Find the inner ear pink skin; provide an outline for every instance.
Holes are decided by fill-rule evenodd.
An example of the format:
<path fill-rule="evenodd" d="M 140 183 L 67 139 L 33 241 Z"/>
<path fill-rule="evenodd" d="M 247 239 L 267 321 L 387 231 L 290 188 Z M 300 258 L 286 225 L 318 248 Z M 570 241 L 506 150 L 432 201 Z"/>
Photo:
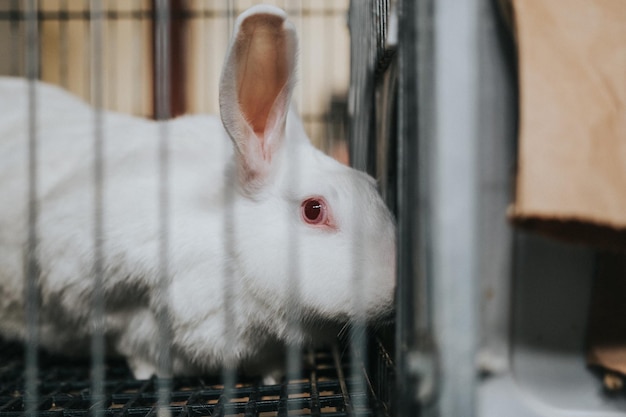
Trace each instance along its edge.
<path fill-rule="evenodd" d="M 237 53 L 242 59 L 237 70 L 237 95 L 241 110 L 245 118 L 259 138 L 263 139 L 274 103 L 289 80 L 291 62 L 288 53 L 288 43 L 283 27 L 283 21 L 281 17 L 268 14 L 262 14 L 249 17 L 243 22 L 239 35 Z"/>
<path fill-rule="evenodd" d="M 301 217 L 304 223 L 312 227 L 320 228 L 332 231 L 337 231 L 338 229 L 333 217 L 330 207 L 324 198 L 320 196 L 312 196 L 302 201 L 301 206 Z"/>

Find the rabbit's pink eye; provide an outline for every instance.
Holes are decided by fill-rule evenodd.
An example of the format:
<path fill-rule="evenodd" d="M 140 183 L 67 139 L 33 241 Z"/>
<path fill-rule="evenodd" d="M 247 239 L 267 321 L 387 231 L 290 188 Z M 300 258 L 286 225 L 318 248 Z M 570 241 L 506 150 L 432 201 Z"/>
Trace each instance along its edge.
<path fill-rule="evenodd" d="M 326 219 L 326 207 L 324 202 L 320 199 L 315 198 L 311 198 L 306 200 L 302 203 L 302 214 L 304 219 L 307 223 L 315 225 L 323 223 Z"/>
<path fill-rule="evenodd" d="M 331 232 L 335 232 L 339 230 L 334 220 L 330 208 L 323 197 L 315 196 L 317 197 L 311 197 L 304 200 L 301 205 L 301 214 L 302 218 L 308 225 Z"/>

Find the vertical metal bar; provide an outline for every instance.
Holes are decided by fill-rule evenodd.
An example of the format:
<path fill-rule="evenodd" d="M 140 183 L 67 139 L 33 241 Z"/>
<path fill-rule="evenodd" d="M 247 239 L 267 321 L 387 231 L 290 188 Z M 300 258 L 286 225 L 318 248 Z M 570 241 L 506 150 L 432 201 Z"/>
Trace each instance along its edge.
<path fill-rule="evenodd" d="M 227 11 L 228 26 L 227 28 L 229 37 L 232 32 L 233 31 L 235 18 L 236 8 L 235 0 L 226 0 L 227 2 Z"/>
<path fill-rule="evenodd" d="M 480 65 L 479 76 L 480 96 L 479 113 L 480 163 L 478 168 L 480 181 L 479 236 L 481 244 L 478 250 L 479 272 L 481 283 L 481 333 L 478 360 L 481 371 L 494 374 L 506 371 L 509 365 L 510 349 L 509 333 L 511 290 L 513 266 L 513 229 L 503 216 L 510 204 L 513 167 L 515 163 L 517 122 L 517 102 L 515 60 L 515 46 L 509 28 L 501 17 L 498 2 L 490 2 L 483 6 L 484 13 L 480 16 L 479 35 Z M 483 295 L 489 293 L 489 298 Z"/>
<path fill-rule="evenodd" d="M 296 84 L 294 93 L 299 92 L 297 95 L 297 108 L 303 120 L 303 124 L 307 113 L 305 113 L 305 102 L 304 95 L 305 97 L 304 85 L 308 84 L 305 79 L 305 68 L 308 68 L 308 63 L 305 57 L 307 55 L 303 54 L 299 56 L 300 60 L 299 65 L 299 77 L 303 81 Z M 299 42 L 300 46 L 305 45 L 307 31 L 303 30 L 305 26 L 304 22 L 303 3 L 306 0 L 298 0 L 295 5 L 293 10 L 290 12 L 291 16 L 296 17 L 300 28 L 299 37 Z M 288 0 L 286 0 L 283 8 L 288 9 Z M 309 3 L 308 7 L 309 17 L 311 13 L 311 7 Z"/>
<path fill-rule="evenodd" d="M 61 86 L 67 89 L 69 86 L 68 81 L 69 66 L 68 68 L 69 58 L 69 52 L 68 41 L 69 37 L 68 30 L 68 23 L 69 21 L 67 0 L 62 0 L 60 4 L 60 13 L 61 15 L 59 31 L 60 55 L 59 59 L 60 59 L 59 75 Z"/>
<path fill-rule="evenodd" d="M 362 0 L 350 3 L 349 21 L 352 39 L 350 52 L 351 56 L 350 82 L 352 86 L 349 92 L 348 103 L 348 108 L 351 119 L 349 136 L 350 142 L 350 161 L 355 168 L 368 172 L 369 147 L 371 142 L 373 116 L 374 86 L 373 68 L 375 57 L 375 44 L 373 40 L 373 0 Z"/>
<path fill-rule="evenodd" d="M 477 113 L 478 103 L 478 45 L 477 40 L 479 0 L 456 1 L 452 0 L 437 1 L 435 16 L 435 62 L 437 79 L 435 84 L 436 132 L 433 150 L 432 189 L 433 266 L 436 334 L 439 345 L 441 378 L 439 398 L 439 411 L 442 416 L 473 416 L 476 412 L 476 369 L 475 358 L 478 333 L 477 318 L 477 289 L 479 285 L 477 278 L 477 223 L 478 191 L 477 158 L 478 138 Z"/>
<path fill-rule="evenodd" d="M 366 307 L 363 301 L 363 286 L 362 281 L 364 272 L 361 260 L 363 259 L 362 246 L 355 244 L 352 249 L 352 307 L 354 315 L 350 328 L 350 378 L 351 382 L 350 387 L 352 391 L 358 395 L 352 397 L 352 404 L 355 415 L 358 416 L 366 412 L 368 407 L 366 395 L 361 395 L 367 392 L 367 385 L 365 379 L 365 374 L 367 371 L 367 338 Z M 353 226 L 354 234 L 352 238 L 355 243 L 363 241 L 361 225 L 367 221 L 362 215 L 361 207 L 353 203 L 351 210 L 353 217 Z M 356 185 L 352 188 L 356 189 Z"/>
<path fill-rule="evenodd" d="M 105 353 L 104 342 L 104 314 L 103 275 L 104 268 L 103 261 L 104 256 L 103 249 L 103 217 L 104 207 L 103 192 L 104 170 L 103 147 L 103 58 L 103 13 L 102 0 L 90 0 L 89 6 L 90 10 L 89 20 L 90 26 L 90 68 L 91 98 L 94 111 L 93 126 L 93 184 L 94 188 L 93 237 L 93 290 L 91 300 L 92 309 L 90 318 L 92 330 L 91 347 L 91 382 L 92 410 L 95 416 L 103 415 L 102 404 L 104 397 L 104 357 Z"/>
<path fill-rule="evenodd" d="M 155 36 L 155 56 L 154 60 L 155 64 L 155 118 L 160 121 L 169 119 L 171 114 L 170 101 L 170 50 L 170 4 L 169 0 L 154 0 L 154 4 L 155 28 L 154 32 Z M 162 128 L 162 132 L 166 131 Z"/>
<path fill-rule="evenodd" d="M 223 337 L 227 346 L 233 346 L 234 342 L 235 317 L 233 303 L 235 296 L 233 285 L 235 274 L 231 260 L 235 258 L 236 254 L 235 250 L 235 229 L 237 226 L 234 221 L 235 199 L 235 183 L 226 184 L 224 191 L 225 211 L 224 215 L 223 230 L 225 254 L 226 254 L 223 265 L 224 273 L 222 286 L 224 314 Z M 236 371 L 231 364 L 225 363 L 222 369 L 222 383 L 224 387 L 224 395 L 229 398 L 231 393 L 235 386 L 236 382 Z"/>
<path fill-rule="evenodd" d="M 146 75 L 142 66 L 143 47 L 142 42 L 145 36 L 144 29 L 145 16 L 144 15 L 145 11 L 142 7 L 141 0 L 135 0 L 133 4 L 133 8 L 136 13 L 137 18 L 134 22 L 134 28 L 132 40 L 132 49 L 134 58 L 134 64 L 131 70 L 138 80 L 142 80 Z M 144 107 L 145 94 L 143 82 L 139 81 L 133 83 L 133 103 L 132 107 L 135 114 L 144 116 L 148 113 Z"/>
<path fill-rule="evenodd" d="M 320 396 L 318 386 L 317 364 L 315 358 L 315 356 L 312 350 L 308 350 L 307 355 L 308 363 L 312 366 L 309 374 L 310 388 L 311 405 L 310 409 L 312 416 L 319 416 L 321 412 L 320 400 Z"/>
<path fill-rule="evenodd" d="M 301 259 L 302 253 L 298 250 L 300 246 L 296 223 L 290 223 L 288 230 L 287 243 L 288 241 L 287 266 L 286 264 L 289 289 L 286 294 L 287 298 L 285 303 L 286 309 L 289 313 L 288 324 L 290 333 L 301 335 L 302 331 L 301 298 Z M 289 174 L 289 189 L 297 190 L 300 179 L 301 167 L 299 148 L 298 146 L 290 146 L 294 141 L 287 140 L 285 143 L 289 148 L 287 161 Z M 287 374 L 286 377 L 287 381 L 301 379 L 302 375 L 301 363 L 302 361 L 302 351 L 300 347 L 295 345 L 290 345 L 287 350 L 286 367 Z M 295 7 L 290 18 L 295 18 L 294 14 L 301 18 L 302 16 L 302 1 L 298 1 Z M 302 107 L 298 110 L 302 111 Z"/>
<path fill-rule="evenodd" d="M 302 328 L 301 295 L 301 258 L 302 254 L 299 248 L 300 244 L 296 226 L 294 222 L 288 229 L 287 243 L 288 241 L 287 259 L 288 289 L 285 302 L 285 310 L 289 312 L 288 320 L 289 334 L 298 335 L 297 339 L 301 338 Z M 287 351 L 286 366 L 287 376 L 286 374 L 287 381 L 300 379 L 302 376 L 301 364 L 302 352 L 300 347 L 296 345 L 289 345 Z M 288 161 L 288 171 L 292 173 L 289 177 L 289 185 L 290 189 L 296 189 L 299 182 L 300 176 L 299 168 L 302 166 L 300 162 L 300 154 L 296 145 L 288 151 L 289 156 Z"/>
<path fill-rule="evenodd" d="M 202 46 L 204 75 L 203 84 L 204 88 L 202 96 L 202 103 L 201 112 L 206 113 L 210 112 L 212 99 L 210 92 L 211 90 L 209 87 L 211 79 L 210 74 L 212 74 L 211 68 L 214 57 L 211 49 L 209 46 L 209 42 L 211 30 L 211 23 L 215 24 L 225 17 L 214 8 L 212 9 L 207 5 L 203 3 L 201 11 L 203 17 L 202 36 L 201 46 Z M 211 18 L 212 14 L 214 16 L 212 21 Z M 229 31 L 226 35 L 230 35 Z"/>
<path fill-rule="evenodd" d="M 109 87 L 106 91 L 107 96 L 103 98 L 103 104 L 106 103 L 108 107 L 118 111 L 120 110 L 118 100 L 119 96 L 118 91 L 118 86 L 119 82 L 118 78 L 117 63 L 121 59 L 121 55 L 115 54 L 118 50 L 119 38 L 119 8 L 116 4 L 111 11 L 117 13 L 112 17 L 107 17 L 107 42 L 111 46 L 107 48 L 108 53 L 107 60 L 107 77 L 106 82 Z"/>
<path fill-rule="evenodd" d="M 169 267 L 169 237 L 170 217 L 169 194 L 169 155 L 168 151 L 169 139 L 168 121 L 170 114 L 170 10 L 168 0 L 154 0 L 155 12 L 155 115 L 159 125 L 158 133 L 159 137 L 158 173 L 159 179 L 158 203 L 159 211 L 159 268 L 160 274 L 159 281 L 157 321 L 160 329 L 158 375 L 157 381 L 159 414 L 167 415 L 169 408 L 171 393 L 172 360 L 171 355 L 171 339 L 172 331 L 169 317 L 170 303 L 169 292 L 171 281 Z"/>
<path fill-rule="evenodd" d="M 325 80 L 333 80 L 334 67 L 332 66 L 334 53 L 330 49 L 334 46 L 333 41 L 335 38 L 334 24 L 335 14 L 335 10 L 330 0 L 324 0 L 324 8 L 330 10 L 330 14 L 325 17 L 324 24 L 324 32 L 321 39 L 325 49 L 327 48 L 328 52 L 324 54 L 323 71 Z M 335 136 L 335 132 L 333 128 L 333 122 L 334 118 L 330 115 L 330 110 L 324 114 L 323 122 L 324 134 L 322 138 L 323 151 L 328 154 L 335 146 L 341 142 L 344 138 L 339 138 Z"/>
<path fill-rule="evenodd" d="M 354 411 L 351 399 L 350 393 L 343 370 L 341 359 L 341 355 L 337 347 L 335 345 L 332 350 L 333 361 L 337 372 L 337 376 L 342 397 L 343 397 L 343 404 L 345 409 L 345 413 L 350 417 L 354 415 Z"/>
<path fill-rule="evenodd" d="M 396 360 L 398 372 L 396 379 L 397 394 L 395 407 L 399 416 L 432 415 L 432 400 L 435 393 L 435 359 L 433 349 L 432 286 L 431 209 L 431 163 L 430 156 L 435 127 L 433 122 L 435 73 L 433 64 L 434 56 L 434 35 L 433 26 L 434 0 L 419 1 L 405 0 L 399 3 L 398 60 L 399 65 L 398 82 L 398 193 L 398 270 L 396 324 Z"/>
<path fill-rule="evenodd" d="M 235 258 L 236 251 L 234 238 L 236 225 L 234 220 L 235 200 L 235 183 L 225 184 L 224 193 L 225 209 L 223 225 L 224 247 L 226 255 L 223 266 L 224 271 L 223 282 L 224 324 L 224 336 L 227 346 L 232 346 L 234 341 L 234 335 L 232 331 L 234 329 L 235 321 L 233 305 L 234 295 L 233 283 L 234 279 L 234 271 L 232 263 L 230 260 Z M 236 370 L 231 366 L 224 364 L 222 371 L 222 381 L 224 388 L 224 395 L 229 399 L 236 382 Z M 235 4 L 234 0 L 228 0 L 227 8 L 228 30 L 228 40 L 234 29 L 235 9 Z"/>
<path fill-rule="evenodd" d="M 376 54 L 375 43 L 375 0 L 350 3 L 351 57 L 351 88 L 349 94 L 349 109 L 351 118 L 350 141 L 350 161 L 355 168 L 373 174 L 372 158 L 374 99 L 374 63 Z M 352 308 L 354 315 L 349 331 L 350 367 L 350 387 L 354 393 L 362 394 L 368 391 L 365 376 L 367 361 L 367 325 L 364 319 L 366 307 L 363 302 L 362 267 L 362 248 L 358 245 L 353 245 L 351 262 L 352 272 Z M 351 209 L 354 233 L 352 237 L 354 242 L 362 241 L 360 224 L 366 221 L 362 216 L 362 209 L 354 204 Z M 367 409 L 366 397 L 362 395 L 352 397 L 352 407 L 355 415 L 359 415 Z"/>
<path fill-rule="evenodd" d="M 85 37 L 84 48 L 82 56 L 82 66 L 84 81 L 83 87 L 84 91 L 84 97 L 88 102 L 92 103 L 92 94 L 93 92 L 91 87 L 92 83 L 91 78 L 92 74 L 91 59 L 92 59 L 90 51 L 91 39 L 90 40 L 91 32 L 91 23 L 89 13 L 90 1 L 84 1 L 81 5 L 81 15 L 80 20 L 82 23 L 82 32 Z"/>
<path fill-rule="evenodd" d="M 39 300 L 38 281 L 40 273 L 38 259 L 38 243 L 39 238 L 37 225 L 38 221 L 37 201 L 38 191 L 38 174 L 37 163 L 38 141 L 37 128 L 38 112 L 36 84 L 39 74 L 39 50 L 38 9 L 36 0 L 27 0 L 25 4 L 26 54 L 26 75 L 28 80 L 28 221 L 27 252 L 25 262 L 25 301 L 25 312 L 27 331 L 25 361 L 25 415 L 30 416 L 36 416 L 39 399 L 38 374 L 39 316 L 40 305 Z"/>

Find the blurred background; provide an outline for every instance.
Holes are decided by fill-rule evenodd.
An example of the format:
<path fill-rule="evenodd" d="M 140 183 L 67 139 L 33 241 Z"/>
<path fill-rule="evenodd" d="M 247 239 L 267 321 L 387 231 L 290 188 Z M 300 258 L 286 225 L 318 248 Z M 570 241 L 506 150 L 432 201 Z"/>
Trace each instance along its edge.
<path fill-rule="evenodd" d="M 345 141 L 344 116 L 349 77 L 349 37 L 347 17 L 349 0 L 271 0 L 262 2 L 280 6 L 288 12 L 297 29 L 300 39 L 299 74 L 294 100 L 304 121 L 306 130 L 316 146 L 331 152 L 335 143 Z M 186 113 L 205 113 L 218 114 L 218 86 L 220 74 L 234 20 L 238 14 L 259 1 L 249 0 L 171 0 L 169 37 L 170 95 L 170 113 L 175 116 Z M 147 117 L 155 116 L 155 25 L 153 19 L 156 4 L 153 0 L 109 0 L 104 3 L 104 47 L 100 54 L 105 95 L 103 104 L 106 109 Z M 82 0 L 39 0 L 39 72 L 41 80 L 59 85 L 90 102 L 91 64 L 92 55 L 90 35 L 90 2 Z M 0 4 L 0 57 L 11 57 L 0 61 L 0 75 L 24 76 L 26 46 L 24 20 L 17 12 L 23 10 L 25 2 L 18 0 L 2 0 Z"/>

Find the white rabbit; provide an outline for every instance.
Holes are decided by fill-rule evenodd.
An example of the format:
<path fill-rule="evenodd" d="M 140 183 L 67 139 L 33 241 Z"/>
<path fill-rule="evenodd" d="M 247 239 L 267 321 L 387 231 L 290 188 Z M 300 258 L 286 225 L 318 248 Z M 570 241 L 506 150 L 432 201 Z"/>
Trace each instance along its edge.
<path fill-rule="evenodd" d="M 103 114 L 102 249 L 102 296 L 105 304 L 104 329 L 108 354 L 124 355 L 137 379 L 165 372 L 158 364 L 161 356 L 159 311 L 166 305 L 170 327 L 171 372 L 175 375 L 217 371 L 226 366 L 270 378 L 280 376 L 282 363 L 273 359 L 285 346 L 311 343 L 334 335 L 335 325 L 351 319 L 373 320 L 392 311 L 395 283 L 395 226 L 370 177 L 335 161 L 313 147 L 290 104 L 297 54 L 297 37 L 283 10 L 266 5 L 253 7 L 238 17 L 220 84 L 221 122 L 213 116 L 186 116 L 162 123 L 109 112 Z M 37 244 L 40 345 L 46 349 L 67 354 L 88 352 L 92 330 L 91 318 L 94 275 L 94 109 L 56 87 L 36 83 L 37 156 Z M 28 231 L 28 91 L 25 79 L 0 78 L 0 336 L 24 341 L 25 335 L 25 265 Z M 166 282 L 161 265 L 159 130 L 165 125 L 168 135 L 168 236 Z M 290 325 L 298 319 L 301 329 Z"/>

